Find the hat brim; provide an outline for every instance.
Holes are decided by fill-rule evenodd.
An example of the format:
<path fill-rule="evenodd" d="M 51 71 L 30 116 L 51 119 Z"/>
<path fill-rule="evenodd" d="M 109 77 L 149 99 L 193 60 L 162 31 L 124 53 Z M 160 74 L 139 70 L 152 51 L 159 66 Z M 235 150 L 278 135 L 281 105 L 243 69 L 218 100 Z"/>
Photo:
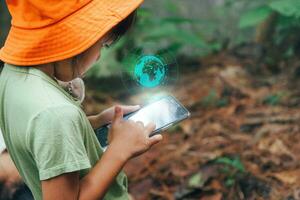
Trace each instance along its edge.
<path fill-rule="evenodd" d="M 9 33 L 4 46 L 0 51 L 0 59 L 5 62 L 11 64 L 23 66 L 29 66 L 54 62 L 72 57 L 81 53 L 93 45 L 116 25 L 140 6 L 143 0 L 93 0 L 79 10 L 56 23 L 49 26 L 37 29 L 25 29 L 12 26 Z"/>

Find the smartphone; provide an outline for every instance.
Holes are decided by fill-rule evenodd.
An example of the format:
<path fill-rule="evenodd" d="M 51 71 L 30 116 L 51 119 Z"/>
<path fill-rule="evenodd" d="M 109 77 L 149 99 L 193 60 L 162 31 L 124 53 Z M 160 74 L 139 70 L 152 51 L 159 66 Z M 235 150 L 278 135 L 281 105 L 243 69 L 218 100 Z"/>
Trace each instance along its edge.
<path fill-rule="evenodd" d="M 142 122 L 146 125 L 151 122 L 157 125 L 155 129 L 150 136 L 157 134 L 167 129 L 173 125 L 177 123 L 190 117 L 190 113 L 175 97 L 171 96 L 166 96 L 157 100 L 145 105 L 140 109 L 132 113 L 130 113 L 124 116 L 124 120 L 132 120 L 136 122 L 138 121 Z M 99 140 L 102 147 L 106 147 L 108 145 L 107 138 L 108 132 L 111 125 L 112 124 L 108 124 L 96 130 L 96 134 Z"/>

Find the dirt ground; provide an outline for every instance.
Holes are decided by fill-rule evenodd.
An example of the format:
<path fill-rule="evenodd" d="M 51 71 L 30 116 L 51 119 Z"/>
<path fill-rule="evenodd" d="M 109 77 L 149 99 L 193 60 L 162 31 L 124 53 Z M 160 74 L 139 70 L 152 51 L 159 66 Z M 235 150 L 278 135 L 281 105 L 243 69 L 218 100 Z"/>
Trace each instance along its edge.
<path fill-rule="evenodd" d="M 293 71 L 274 75 L 257 75 L 249 70 L 249 63 L 234 56 L 223 53 L 206 58 L 187 67 L 181 66 L 182 71 L 180 78 L 176 84 L 162 89 L 178 98 L 191 112 L 191 118 L 170 129 L 165 133 L 163 142 L 152 149 L 144 155 L 130 161 L 125 169 L 129 178 L 129 190 L 137 200 L 156 199 L 177 200 L 238 200 L 247 199 L 295 200 L 300 199 L 300 169 L 299 165 L 300 153 L 300 125 L 300 93 L 297 89 L 297 78 Z M 139 103 L 151 96 L 147 92 L 127 96 L 123 94 L 112 98 L 108 93 L 89 89 L 84 107 L 87 113 L 97 112 L 107 106 L 116 103 Z"/>

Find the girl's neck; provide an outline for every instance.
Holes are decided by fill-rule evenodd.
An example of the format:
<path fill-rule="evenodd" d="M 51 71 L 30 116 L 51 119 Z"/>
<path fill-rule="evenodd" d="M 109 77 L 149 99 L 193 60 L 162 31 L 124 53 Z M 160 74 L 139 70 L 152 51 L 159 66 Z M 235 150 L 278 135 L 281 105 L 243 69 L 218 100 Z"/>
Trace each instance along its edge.
<path fill-rule="evenodd" d="M 66 82 L 70 81 L 76 77 L 74 77 L 74 72 L 70 61 L 68 60 L 65 60 L 61 61 L 53 63 L 49 63 L 36 66 L 35 67 L 40 70 L 47 74 L 51 78 L 56 80 L 57 79 Z"/>
<path fill-rule="evenodd" d="M 55 77 L 55 72 L 54 65 L 51 63 L 47 63 L 49 64 L 44 64 L 36 66 L 35 68 L 36 68 L 42 71 L 50 77 L 53 78 Z"/>

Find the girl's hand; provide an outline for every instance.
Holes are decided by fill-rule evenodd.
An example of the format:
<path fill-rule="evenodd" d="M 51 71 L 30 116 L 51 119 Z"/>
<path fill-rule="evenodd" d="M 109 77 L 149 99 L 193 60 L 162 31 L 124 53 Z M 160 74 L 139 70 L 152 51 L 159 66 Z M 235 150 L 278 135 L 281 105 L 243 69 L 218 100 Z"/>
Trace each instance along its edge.
<path fill-rule="evenodd" d="M 154 129 L 155 131 L 155 126 L 152 122 L 146 126 L 141 122 L 136 122 L 129 120 L 123 120 L 123 112 L 122 107 L 116 106 L 115 108 L 115 112 L 110 132 L 111 140 L 109 147 L 114 149 L 126 159 L 130 159 L 143 153 L 150 149 L 154 145 L 162 140 L 162 135 L 158 134 L 151 137 L 148 137 Z"/>
<path fill-rule="evenodd" d="M 89 116 L 88 118 L 93 128 L 96 129 L 102 126 L 111 122 L 112 122 L 114 115 L 115 110 L 114 112 L 116 106 L 114 106 L 112 107 L 107 109 L 98 114 L 99 115 Z M 122 106 L 117 106 L 119 107 L 123 110 L 124 114 L 127 114 L 138 110 L 141 107 L 138 105 L 134 106 L 120 105 Z"/>

